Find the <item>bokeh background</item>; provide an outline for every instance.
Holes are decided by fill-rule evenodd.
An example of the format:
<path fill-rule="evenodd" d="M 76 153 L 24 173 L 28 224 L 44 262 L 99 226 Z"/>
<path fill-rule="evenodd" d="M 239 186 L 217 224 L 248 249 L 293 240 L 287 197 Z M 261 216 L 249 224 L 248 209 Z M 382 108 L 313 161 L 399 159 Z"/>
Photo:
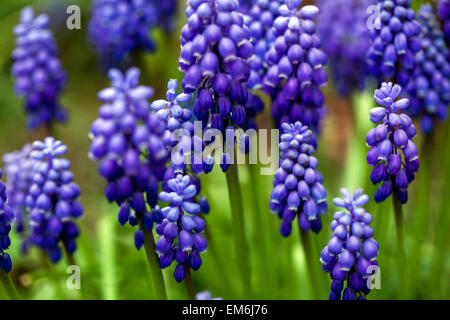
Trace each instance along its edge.
<path fill-rule="evenodd" d="M 25 5 L 32 5 L 37 13 L 46 12 L 50 17 L 53 31 L 60 50 L 62 63 L 70 79 L 60 102 L 69 110 L 70 118 L 66 124 L 57 124 L 54 129 L 55 136 L 68 146 L 72 169 L 82 190 L 81 201 L 85 208 L 75 259 L 81 269 L 81 291 L 66 289 L 66 260 L 53 265 L 44 260 L 33 250 L 25 257 L 20 252 L 20 238 L 13 232 L 10 252 L 13 263 L 12 277 L 22 297 L 28 299 L 151 299 L 153 290 L 143 248 L 138 252 L 134 246 L 133 230 L 130 226 L 121 227 L 117 221 L 117 206 L 108 203 L 103 194 L 104 182 L 97 173 L 97 164 L 88 159 L 90 125 L 96 117 L 100 104 L 96 97 L 97 92 L 108 85 L 108 80 L 87 40 L 87 26 L 91 5 L 89 0 L 9 0 L 0 2 L 0 155 L 21 148 L 25 143 L 45 137 L 46 131 L 28 132 L 22 101 L 14 95 L 10 55 L 14 47 L 13 26 L 19 21 L 19 12 Z M 280 221 L 269 212 L 268 205 L 272 182 L 272 176 L 252 176 L 248 166 L 239 166 L 239 172 L 244 200 L 247 238 L 251 265 L 252 296 L 243 298 L 236 275 L 238 271 L 233 250 L 231 220 L 225 177 L 217 166 L 211 174 L 202 177 L 203 194 L 207 196 L 211 205 L 211 211 L 207 218 L 209 249 L 203 256 L 203 266 L 193 274 L 195 291 L 210 290 L 212 295 L 230 299 L 250 298 L 259 299 L 312 299 L 312 285 L 316 288 L 324 300 L 328 298 L 330 281 L 328 275 L 320 271 L 319 254 L 331 235 L 329 224 L 336 209 L 332 204 L 333 197 L 338 196 L 340 187 L 355 188 L 362 187 L 372 200 L 375 190 L 369 179 L 370 170 L 365 161 L 365 134 L 372 127 L 367 110 L 375 105 L 372 99 L 373 87 L 348 99 L 337 96 L 331 82 L 325 90 L 329 114 L 325 122 L 317 157 L 328 193 L 329 213 L 323 217 L 324 227 L 320 234 L 312 237 L 319 277 L 312 281 L 307 271 L 305 258 L 296 227 L 289 238 L 282 238 L 278 232 Z M 448 202 L 450 193 L 450 140 L 448 123 L 440 123 L 432 136 L 425 138 L 420 133 L 416 140 L 422 166 L 410 190 L 410 200 L 404 209 L 407 259 L 399 265 L 396 254 L 396 237 L 391 201 L 380 204 L 371 201 L 366 209 L 374 215 L 374 236 L 380 244 L 379 263 L 381 271 L 381 289 L 370 292 L 369 299 L 450 299 L 450 207 Z M 155 98 L 164 98 L 167 81 L 171 78 L 181 79 L 182 74 L 178 71 L 179 31 L 184 22 L 184 0 L 180 0 L 176 28 L 170 35 L 159 29 L 151 31 L 158 47 L 155 53 L 141 53 L 132 64 L 142 69 L 141 82 L 155 88 Z M 170 300 L 187 298 L 185 286 L 173 280 L 173 266 L 163 271 Z M 65 25 L 67 16 L 66 9 L 69 4 L 79 4 L 82 13 L 81 30 L 68 30 Z M 271 128 L 269 99 L 263 97 L 266 104 L 265 113 L 257 118 L 260 128 Z M 408 283 L 406 290 L 398 291 L 398 268 L 405 270 Z M 413 6 L 417 8 L 421 1 L 414 1 Z"/>

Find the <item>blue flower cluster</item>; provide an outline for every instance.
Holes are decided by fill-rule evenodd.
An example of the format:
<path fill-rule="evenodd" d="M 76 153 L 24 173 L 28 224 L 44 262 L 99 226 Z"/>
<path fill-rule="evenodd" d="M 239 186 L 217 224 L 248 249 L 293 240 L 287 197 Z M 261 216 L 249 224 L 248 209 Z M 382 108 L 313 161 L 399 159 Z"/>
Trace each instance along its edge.
<path fill-rule="evenodd" d="M 15 90 L 16 94 L 25 99 L 25 109 L 28 115 L 28 128 L 35 129 L 42 125 L 47 125 L 54 121 L 64 121 L 67 117 L 67 113 L 59 104 L 58 99 L 66 81 L 66 74 L 58 57 L 58 48 L 49 27 L 50 22 L 47 15 L 40 15 L 35 17 L 31 7 L 26 7 L 21 11 L 19 24 L 15 26 L 14 31 L 16 38 L 16 47 L 12 54 L 13 63 L 12 70 L 12 75 L 16 78 L 15 85 Z"/>
<path fill-rule="evenodd" d="M 4 251 L 10 247 L 11 241 L 9 235 L 11 228 L 11 222 L 14 217 L 13 211 L 7 203 L 7 192 L 5 184 L 0 180 L 0 267 L 2 269 L 7 273 L 11 270 L 12 266 L 11 258 L 7 252 Z M 0 179 L 2 178 L 2 170 L 0 170 Z"/>
<path fill-rule="evenodd" d="M 150 0 L 154 2 L 155 8 L 157 12 L 158 20 L 158 25 L 164 28 L 166 32 L 171 32 L 175 29 L 176 25 L 177 4 L 177 0 L 166 0 L 162 1 L 154 0 Z"/>
<path fill-rule="evenodd" d="M 380 28 L 375 28 L 370 31 L 370 36 L 372 41 L 371 46 L 367 52 L 367 61 L 369 65 L 369 72 L 378 79 L 379 82 L 386 80 L 392 80 L 402 86 L 405 86 L 415 65 L 414 56 L 422 49 L 422 44 L 420 39 L 421 31 L 421 26 L 415 19 L 415 14 L 414 10 L 410 8 L 412 0 L 379 0 L 380 18 Z"/>
<path fill-rule="evenodd" d="M 69 254 L 73 253 L 76 249 L 76 239 L 79 234 L 79 230 L 74 220 L 80 218 L 83 213 L 83 207 L 77 200 L 80 194 L 80 187 L 73 182 L 74 176 L 70 169 L 71 164 L 69 160 L 59 157 L 65 155 L 67 151 L 67 147 L 52 137 L 47 137 L 43 142 L 39 141 L 34 142 L 31 157 L 36 160 L 33 169 L 33 181 L 29 189 L 25 202 L 29 215 L 31 230 L 29 237 L 29 242 L 45 251 L 53 262 L 59 261 L 62 255 L 60 244 L 61 242 Z"/>
<path fill-rule="evenodd" d="M 20 234 L 25 235 L 29 228 L 28 229 L 27 213 L 25 209 L 25 200 L 28 193 L 28 190 L 33 181 L 33 168 L 35 161 L 30 156 L 32 149 L 31 144 L 27 144 L 21 149 L 4 155 L 3 157 L 5 177 L 7 185 L 8 204 L 14 212 L 16 231 Z"/>
<path fill-rule="evenodd" d="M 153 41 L 149 36 L 149 32 L 151 28 L 155 27 L 158 22 L 158 13 L 153 2 L 148 0 L 95 0 L 92 5 L 91 16 L 89 23 L 88 30 L 91 43 L 99 54 L 103 65 L 107 68 L 118 65 L 131 54 L 136 51 L 141 49 L 151 51 L 155 50 L 155 45 Z M 168 3 L 168 0 L 159 1 L 159 3 Z"/>
<path fill-rule="evenodd" d="M 245 128 L 255 126 L 251 119 L 261 110 L 262 106 L 260 99 L 250 93 L 246 85 L 250 72 L 247 60 L 254 56 L 253 47 L 250 41 L 250 32 L 244 24 L 244 19 L 242 14 L 238 12 L 238 0 L 190 0 L 186 9 L 187 23 L 182 27 L 180 40 L 182 45 L 179 60 L 179 69 L 186 74 L 182 81 L 182 86 L 185 93 L 197 93 L 197 98 L 194 105 L 194 113 L 198 119 L 203 121 L 204 127 L 208 126 L 223 131 L 230 125 Z"/>
<path fill-rule="evenodd" d="M 91 139 L 90 158 L 94 160 L 100 160 L 99 173 L 108 182 L 104 193 L 110 202 L 116 202 L 120 207 L 118 215 L 119 224 L 123 225 L 127 222 L 132 226 L 136 226 L 141 221 L 146 228 L 151 232 L 154 222 L 160 222 L 160 213 L 157 205 L 158 197 L 158 182 L 163 179 L 167 160 L 169 155 L 162 141 L 166 126 L 151 110 L 148 100 L 153 96 L 153 89 L 139 84 L 140 71 L 136 68 L 130 68 L 124 75 L 116 69 L 110 70 L 109 75 L 112 86 L 102 90 L 98 93 L 98 97 L 103 103 L 99 110 L 99 118 L 94 121 L 91 127 Z M 135 236 L 137 249 L 143 245 L 143 231 L 137 231 Z M 151 207 L 151 212 L 147 208 L 147 204 Z"/>
<path fill-rule="evenodd" d="M 298 214 L 298 223 L 300 228 L 305 231 L 311 229 L 318 234 L 322 227 L 320 217 L 327 212 L 326 191 L 323 185 L 323 177 L 317 169 L 318 161 L 314 156 L 315 148 L 310 144 L 312 139 L 312 133 L 307 126 L 303 126 L 299 121 L 294 124 L 283 123 L 281 127 L 282 133 L 279 145 L 280 151 L 280 165 L 275 174 L 269 207 L 273 213 L 275 211 L 282 220 L 280 232 L 285 237 L 291 234 L 293 220 Z"/>
<path fill-rule="evenodd" d="M 412 71 L 412 75 L 405 88 L 411 99 L 410 107 L 408 110 L 414 117 L 421 116 L 421 126 L 424 133 L 429 133 L 433 130 L 435 120 L 446 120 L 448 113 L 448 107 L 450 103 L 450 53 L 447 47 L 444 36 L 439 23 L 435 16 L 431 5 L 424 5 L 420 8 L 417 19 L 422 24 L 422 50 L 415 55 L 416 68 Z"/>
<path fill-rule="evenodd" d="M 374 167 L 370 176 L 372 183 L 377 184 L 382 182 L 375 195 L 375 201 L 380 202 L 388 198 L 393 192 L 397 198 L 401 203 L 406 203 L 408 199 L 407 187 L 414 180 L 415 174 L 418 170 L 419 164 L 417 147 L 412 140 L 417 133 L 416 129 L 409 116 L 403 113 L 396 113 L 409 107 L 409 100 L 406 98 L 395 101 L 401 91 L 401 86 L 390 83 L 382 83 L 381 88 L 376 90 L 374 94 L 374 99 L 381 106 L 370 109 L 370 118 L 372 122 L 379 125 L 369 131 L 366 137 L 366 141 L 370 149 L 367 154 L 367 162 L 370 166 Z"/>
<path fill-rule="evenodd" d="M 326 247 L 322 250 L 320 259 L 323 265 L 323 270 L 331 275 L 332 280 L 331 289 L 329 300 L 340 300 L 342 295 L 342 300 L 366 300 L 365 296 L 369 293 L 371 288 L 368 287 L 368 277 L 377 271 L 378 264 L 376 259 L 379 251 L 379 246 L 376 240 L 372 237 L 373 233 L 373 229 L 370 225 L 373 216 L 361 207 L 365 205 L 369 202 L 369 197 L 363 193 L 362 189 L 358 189 L 352 194 L 348 189 L 342 188 L 341 193 L 343 198 L 335 198 L 333 202 L 336 207 L 340 207 L 345 209 L 334 214 L 334 218 L 331 224 L 333 234 Z"/>
<path fill-rule="evenodd" d="M 276 39 L 275 34 L 274 36 L 273 22 L 279 15 L 279 7 L 285 2 L 282 0 L 277 0 L 273 1 L 265 0 L 257 0 L 247 12 L 245 19 L 245 23 L 249 28 L 251 37 L 251 41 L 254 47 L 254 51 L 255 55 L 249 60 L 249 64 L 251 71 L 247 84 L 251 88 L 256 90 L 262 87 L 263 78 L 267 71 L 268 66 L 264 59 L 269 49 L 274 43 Z"/>
<path fill-rule="evenodd" d="M 366 11 L 368 7 L 376 2 L 375 0 L 321 0 L 317 2 L 320 10 L 317 20 L 317 31 L 319 36 L 323 43 L 323 49 L 329 59 L 332 77 L 335 86 L 341 95 L 348 96 L 355 90 L 363 90 L 365 86 L 365 82 L 368 70 L 365 55 L 370 45 L 369 30 L 366 24 L 367 20 L 367 15 Z"/>
<path fill-rule="evenodd" d="M 207 243 L 202 234 L 205 228 L 205 223 L 203 219 L 197 215 L 202 211 L 200 204 L 195 203 L 195 198 L 199 191 L 193 178 L 188 175 L 177 174 L 176 177 L 168 180 L 165 190 L 158 195 L 161 202 L 169 202 L 169 206 L 162 209 L 162 222 L 155 227 L 156 231 L 160 236 L 156 244 L 156 251 L 160 255 L 159 260 L 161 268 L 165 268 L 171 265 L 175 259 L 177 263 L 174 273 L 174 277 L 179 283 L 183 280 L 189 267 L 197 271 L 203 262 L 199 255 L 207 250 Z"/>
<path fill-rule="evenodd" d="M 276 40 L 266 53 L 264 62 L 269 66 L 268 70 L 263 80 L 263 90 L 273 98 L 272 114 L 278 124 L 285 122 L 292 123 L 299 121 L 311 128 L 315 134 L 319 129 L 319 123 L 326 113 L 326 109 L 324 105 L 324 96 L 321 90 L 327 83 L 327 74 L 324 68 L 327 63 L 327 57 L 321 49 L 321 40 L 317 35 L 314 20 L 319 11 L 317 7 L 310 5 L 305 6 L 298 10 L 301 0 L 289 1 L 285 0 L 286 4 L 281 5 L 278 10 L 280 15 L 273 21 L 273 34 Z"/>
<path fill-rule="evenodd" d="M 450 1 L 448 0 L 438 0 L 437 6 L 437 10 L 439 18 L 442 20 L 443 26 L 443 31 L 448 45 L 449 43 L 450 45 Z"/>

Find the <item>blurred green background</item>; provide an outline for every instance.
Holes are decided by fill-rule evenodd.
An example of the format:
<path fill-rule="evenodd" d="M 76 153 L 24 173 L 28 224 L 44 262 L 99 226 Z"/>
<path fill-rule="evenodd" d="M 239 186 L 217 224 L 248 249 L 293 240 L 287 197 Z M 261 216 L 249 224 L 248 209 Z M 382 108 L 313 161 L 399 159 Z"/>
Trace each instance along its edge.
<path fill-rule="evenodd" d="M 44 131 L 30 132 L 26 129 L 22 101 L 14 95 L 10 55 L 14 47 L 13 26 L 18 23 L 20 9 L 31 4 L 37 13 L 45 12 L 50 15 L 52 26 L 61 54 L 62 63 L 68 74 L 69 80 L 61 101 L 71 114 L 69 122 L 55 126 L 55 136 L 69 147 L 67 158 L 71 160 L 76 182 L 80 183 L 85 214 L 80 223 L 82 232 L 79 238 L 75 258 L 81 269 L 81 291 L 66 289 L 66 261 L 62 260 L 56 265 L 50 265 L 33 249 L 28 256 L 21 255 L 19 248 L 20 237 L 13 233 L 10 252 L 13 263 L 12 277 L 22 297 L 28 299 L 151 299 L 153 292 L 143 248 L 138 252 L 134 246 L 133 228 L 120 226 L 117 221 L 117 206 L 108 204 L 103 194 L 104 182 L 97 174 L 97 164 L 88 159 L 90 125 L 96 117 L 100 104 L 96 97 L 97 92 L 108 85 L 108 80 L 100 68 L 95 53 L 86 40 L 90 1 L 60 0 L 33 1 L 29 0 L 10 0 L 0 2 L 0 126 L 0 155 L 21 148 L 24 144 L 45 137 Z M 317 297 L 313 293 L 317 291 L 321 299 L 328 299 L 330 277 L 320 270 L 319 255 L 332 233 L 329 226 L 335 209 L 331 201 L 344 186 L 352 190 L 362 186 L 372 199 L 375 189 L 369 182 L 370 171 L 365 161 L 365 134 L 372 126 L 369 121 L 368 110 L 374 103 L 371 97 L 373 87 L 351 99 L 343 99 L 335 94 L 331 83 L 326 89 L 327 105 L 330 113 L 325 121 L 317 157 L 328 193 L 329 213 L 323 217 L 323 229 L 320 234 L 311 236 L 316 259 L 317 276 L 313 278 L 307 271 L 306 262 L 297 228 L 287 240 L 278 234 L 280 220 L 269 212 L 268 204 L 272 183 L 272 176 L 253 176 L 249 166 L 239 166 L 239 173 L 244 200 L 245 225 L 251 266 L 252 296 L 242 296 L 232 238 L 231 217 L 224 174 L 217 168 L 210 174 L 202 177 L 202 193 L 208 197 L 212 210 L 206 218 L 209 243 L 208 252 L 203 255 L 203 266 L 193 274 L 195 291 L 210 290 L 212 295 L 230 299 L 250 298 L 259 299 L 306 299 Z M 374 237 L 380 244 L 379 262 L 381 273 L 381 289 L 371 291 L 368 299 L 450 299 L 450 207 L 447 202 L 450 191 L 450 144 L 448 124 L 440 124 L 433 136 L 425 138 L 419 134 L 416 141 L 422 166 L 410 190 L 410 200 L 404 209 L 407 258 L 398 262 L 392 206 L 390 199 L 381 204 L 369 203 L 366 209 L 374 215 Z M 179 49 L 179 30 L 184 22 L 184 1 L 179 1 L 177 28 L 171 35 L 159 30 L 151 31 L 159 47 L 154 54 L 141 54 L 135 64 L 142 69 L 141 83 L 152 86 L 155 90 L 155 98 L 164 98 L 167 81 L 171 78 L 182 79 L 177 64 Z M 185 286 L 173 280 L 173 266 L 163 271 L 170 300 L 187 298 Z M 69 30 L 65 27 L 66 9 L 69 4 L 79 4 L 82 14 L 82 30 Z M 271 128 L 269 100 L 265 97 L 266 111 L 257 119 L 261 128 Z M 398 268 L 406 273 L 407 289 L 398 290 Z"/>

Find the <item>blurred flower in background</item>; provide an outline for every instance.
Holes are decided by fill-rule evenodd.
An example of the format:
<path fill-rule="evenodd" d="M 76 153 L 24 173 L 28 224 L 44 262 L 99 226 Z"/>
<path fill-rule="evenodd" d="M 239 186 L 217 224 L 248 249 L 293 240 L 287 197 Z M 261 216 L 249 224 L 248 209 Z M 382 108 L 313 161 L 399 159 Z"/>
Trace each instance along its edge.
<path fill-rule="evenodd" d="M 11 228 L 11 223 L 14 217 L 13 211 L 7 203 L 7 193 L 5 184 L 0 180 L 0 267 L 2 269 L 7 273 L 11 271 L 12 265 L 10 255 L 5 251 L 10 247 L 11 241 L 9 235 Z M 0 179 L 2 178 L 2 171 L 0 168 Z"/>
<path fill-rule="evenodd" d="M 70 161 L 59 157 L 66 154 L 67 148 L 62 142 L 51 137 L 47 137 L 43 142 L 39 141 L 34 142 L 31 157 L 36 161 L 33 166 L 33 181 L 29 188 L 25 202 L 29 213 L 29 223 L 31 230 L 28 240 L 30 244 L 38 246 L 47 254 L 52 262 L 57 263 L 62 257 L 62 245 L 67 254 L 72 255 L 76 249 L 76 239 L 79 234 L 79 229 L 75 221 L 83 215 L 83 208 L 78 199 L 81 192 L 80 188 L 73 180 L 75 175 L 69 170 L 71 165 Z"/>
<path fill-rule="evenodd" d="M 130 55 L 135 53 L 139 50 L 148 51 L 155 51 L 155 44 L 153 40 L 150 36 L 150 29 L 156 26 L 159 18 L 157 9 L 153 1 L 143 0 L 94 0 L 92 6 L 88 29 L 89 37 L 91 43 L 95 48 L 99 55 L 103 66 L 106 70 L 111 67 L 127 65 L 131 59 Z M 156 2 L 167 3 L 173 1 L 165 0 Z"/>
<path fill-rule="evenodd" d="M 33 181 L 33 168 L 35 160 L 30 157 L 32 146 L 31 144 L 26 144 L 22 149 L 5 154 L 3 157 L 5 177 L 8 188 L 8 197 L 9 201 L 8 203 L 13 210 L 14 211 L 16 231 L 24 237 L 29 232 L 28 219 L 28 214 L 26 209 L 25 200 L 28 193 L 28 190 Z"/>
<path fill-rule="evenodd" d="M 369 29 L 366 24 L 368 19 L 367 8 L 371 5 L 376 4 L 376 0 L 318 0 L 317 4 L 320 9 L 317 19 L 317 32 L 323 44 L 323 49 L 329 59 L 332 78 L 337 90 L 341 95 L 348 96 L 355 90 L 363 90 L 368 76 L 368 69 L 365 57 L 366 52 L 370 45 Z"/>
<path fill-rule="evenodd" d="M 15 90 L 16 94 L 25 99 L 25 109 L 28 115 L 28 128 L 35 129 L 42 125 L 49 125 L 54 121 L 64 121 L 67 117 L 67 113 L 59 104 L 59 96 L 66 82 L 66 74 L 58 57 L 58 48 L 51 32 L 48 28 L 50 23 L 48 16 L 44 14 L 35 17 L 32 7 L 26 7 L 21 11 L 20 22 L 14 29 L 16 37 L 16 47 L 12 54 L 13 64 L 11 72 L 16 79 L 15 84 Z"/>

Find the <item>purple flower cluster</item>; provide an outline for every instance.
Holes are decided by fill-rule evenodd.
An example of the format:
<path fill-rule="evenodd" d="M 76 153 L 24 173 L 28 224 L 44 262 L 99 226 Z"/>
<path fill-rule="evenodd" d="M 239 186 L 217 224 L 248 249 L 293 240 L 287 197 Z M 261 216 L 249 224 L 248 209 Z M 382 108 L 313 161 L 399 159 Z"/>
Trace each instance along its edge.
<path fill-rule="evenodd" d="M 70 255 L 77 249 L 75 241 L 80 231 L 74 220 L 80 218 L 83 213 L 83 207 L 77 200 L 80 194 L 80 187 L 73 182 L 74 174 L 69 170 L 71 165 L 69 160 L 60 157 L 67 153 L 67 147 L 52 137 L 47 137 L 43 142 L 39 141 L 34 142 L 31 157 L 36 160 L 33 167 L 33 181 L 29 189 L 25 202 L 29 215 L 29 222 L 31 230 L 28 241 L 45 251 L 53 262 L 59 261 L 62 255 L 60 241 Z"/>
<path fill-rule="evenodd" d="M 448 45 L 449 43 L 450 45 L 450 1 L 448 0 L 438 0 L 437 9 L 438 15 L 441 20 L 442 20 L 443 26 L 443 31 Z"/>
<path fill-rule="evenodd" d="M 367 54 L 367 62 L 369 66 L 369 72 L 376 77 L 379 82 L 386 80 L 392 80 L 402 86 L 405 86 L 415 65 L 414 55 L 422 49 L 422 44 L 420 39 L 421 31 L 421 26 L 415 19 L 415 14 L 414 10 L 410 8 L 411 4 L 411 0 L 380 0 L 378 5 L 380 10 L 380 28 L 374 28 L 370 31 L 370 35 L 372 42 Z"/>
<path fill-rule="evenodd" d="M 98 93 L 98 97 L 103 103 L 99 110 L 99 118 L 92 123 L 91 130 L 92 143 L 90 150 L 90 158 L 94 160 L 100 160 L 99 173 L 108 182 L 104 193 L 110 202 L 116 202 L 120 207 L 118 215 L 119 224 L 123 225 L 127 222 L 132 226 L 136 226 L 140 220 L 147 229 L 151 232 L 154 222 L 160 222 L 159 210 L 157 206 L 158 196 L 158 182 L 163 179 L 167 160 L 169 155 L 162 141 L 165 125 L 155 114 L 151 112 L 148 100 L 153 94 L 153 89 L 139 84 L 140 71 L 136 68 L 131 68 L 124 75 L 116 69 L 110 70 L 109 75 L 112 86 L 102 90 Z M 135 236 L 137 249 L 142 246 L 143 232 L 138 230 Z M 147 204 L 154 210 L 148 211 Z"/>
<path fill-rule="evenodd" d="M 4 155 L 3 157 L 5 177 L 7 186 L 8 204 L 12 209 L 14 213 L 16 229 L 18 233 L 23 234 L 28 231 L 27 220 L 27 214 L 25 208 L 25 200 L 28 193 L 28 190 L 33 181 L 33 168 L 35 161 L 30 156 L 33 147 L 29 144 L 27 144 L 21 149 Z"/>
<path fill-rule="evenodd" d="M 66 74 L 58 58 L 58 48 L 49 27 L 50 22 L 47 15 L 40 15 L 35 17 L 31 7 L 26 7 L 21 11 L 19 24 L 15 26 L 14 31 L 16 38 L 16 47 L 12 54 L 13 63 L 12 70 L 12 75 L 16 78 L 15 85 L 15 90 L 16 94 L 25 99 L 25 109 L 28 115 L 28 128 L 35 129 L 42 125 L 47 125 L 54 121 L 64 121 L 67 117 L 66 111 L 62 109 L 58 102 L 59 96 L 66 82 Z"/>
<path fill-rule="evenodd" d="M 164 28 L 166 32 L 172 32 L 176 27 L 176 17 L 178 4 L 177 6 L 177 0 L 165 0 L 163 1 L 153 0 L 157 12 L 158 18 L 158 25 Z"/>
<path fill-rule="evenodd" d="M 355 90 L 363 90 L 365 86 L 365 80 L 367 73 L 367 65 L 365 57 L 367 50 L 370 45 L 369 30 L 366 25 L 367 17 L 366 11 L 368 6 L 376 2 L 375 0 L 321 0 L 317 2 L 320 10 L 317 20 L 317 31 L 319 36 L 323 43 L 323 49 L 330 61 L 330 66 L 334 84 L 341 95 L 348 96 Z"/>
<path fill-rule="evenodd" d="M 268 66 L 268 70 L 263 79 L 263 90 L 273 98 L 272 114 L 279 125 L 284 122 L 291 123 L 299 121 L 311 128 L 315 134 L 318 130 L 320 121 L 325 115 L 324 97 L 321 88 L 327 84 L 327 74 L 324 68 L 327 63 L 327 57 L 321 49 L 321 40 L 317 35 L 314 20 L 319 11 L 317 7 L 311 5 L 305 6 L 298 10 L 301 0 L 288 1 L 279 7 L 279 15 L 273 22 L 273 34 L 276 40 L 266 53 L 264 61 Z"/>
<path fill-rule="evenodd" d="M 322 227 L 320 217 L 327 212 L 326 191 L 323 185 L 323 177 L 317 169 L 318 161 L 313 155 L 316 149 L 309 143 L 312 139 L 312 132 L 307 127 L 302 125 L 299 121 L 294 124 L 283 123 L 281 127 L 282 132 L 281 139 L 279 146 L 280 150 L 280 165 L 275 174 L 269 207 L 272 212 L 276 212 L 282 220 L 280 232 L 285 237 L 291 234 L 293 221 L 298 214 L 298 223 L 300 228 L 305 231 L 311 229 L 316 233 L 320 231 Z"/>
<path fill-rule="evenodd" d="M 201 213 L 208 214 L 210 210 L 208 200 L 204 197 L 197 199 L 201 186 L 200 181 L 196 175 L 204 172 L 207 173 L 212 170 L 212 165 L 203 162 L 199 165 L 191 163 L 192 174 L 187 169 L 186 156 L 191 156 L 182 153 L 193 144 L 198 143 L 201 148 L 204 142 L 191 138 L 194 132 L 190 110 L 182 106 L 191 101 L 191 95 L 183 93 L 177 95 L 177 80 L 169 80 L 166 96 L 167 100 L 155 100 L 151 106 L 156 114 L 167 126 L 163 141 L 167 148 L 172 154 L 170 166 L 166 169 L 162 185 L 164 190 L 159 194 L 159 200 L 171 203 L 161 210 L 162 220 L 155 228 L 160 237 L 156 244 L 161 268 L 169 267 L 175 259 L 178 263 L 174 273 L 175 278 L 179 283 L 186 277 L 186 268 L 190 267 L 195 270 L 200 268 L 202 261 L 199 254 L 206 250 L 207 242 L 201 234 L 205 227 L 205 222 L 197 215 Z M 184 131 L 182 137 L 175 137 L 175 132 L 178 128 Z M 179 151 L 173 149 L 178 142 Z M 189 146 L 179 147 L 184 144 Z"/>
<path fill-rule="evenodd" d="M 179 70 L 185 73 L 182 86 L 185 93 L 197 93 L 197 98 L 194 105 L 194 113 L 198 119 L 203 121 L 204 125 L 223 131 L 228 126 L 232 125 L 244 128 L 254 126 L 251 120 L 261 109 L 260 99 L 252 95 L 247 88 L 246 83 L 250 75 L 250 70 L 247 60 L 254 56 L 253 47 L 250 41 L 250 32 L 244 24 L 243 15 L 237 11 L 238 7 L 238 0 L 190 0 L 186 9 L 187 23 L 182 29 L 180 41 L 182 46 L 179 59 Z"/>
<path fill-rule="evenodd" d="M 203 262 L 199 255 L 207 250 L 207 243 L 202 234 L 205 228 L 205 223 L 203 219 L 197 215 L 202 211 L 200 204 L 195 202 L 195 198 L 199 191 L 193 178 L 188 175 L 177 174 L 176 177 L 168 180 L 165 189 L 158 195 L 161 202 L 169 202 L 169 206 L 162 209 L 162 222 L 155 227 L 156 231 L 160 236 L 156 244 L 156 250 L 159 255 L 159 260 L 161 268 L 165 268 L 170 266 L 175 259 L 177 263 L 174 273 L 174 277 L 179 283 L 183 280 L 189 267 L 197 271 Z"/>
<path fill-rule="evenodd" d="M 7 252 L 4 251 L 10 247 L 11 241 L 9 235 L 11 228 L 11 222 L 14 217 L 13 211 L 7 203 L 7 192 L 5 184 L 0 180 L 0 267 L 2 269 L 7 273 L 11 270 L 12 266 L 11 258 Z M 0 179 L 2 178 L 2 170 L 0 170 Z"/>
<path fill-rule="evenodd" d="M 370 120 L 378 126 L 369 131 L 366 137 L 367 144 L 370 148 L 367 154 L 367 162 L 373 169 L 370 178 L 373 184 L 383 183 L 378 189 L 374 197 L 376 202 L 381 202 L 388 198 L 393 192 L 397 198 L 401 203 L 406 203 L 408 198 L 407 186 L 414 180 L 415 173 L 418 172 L 419 164 L 417 147 L 412 140 L 417 131 L 409 116 L 403 113 L 397 113 L 398 111 L 406 109 L 409 105 L 409 100 L 405 98 L 395 101 L 401 91 L 401 86 L 390 83 L 382 83 L 381 88 L 376 90 L 374 94 L 374 99 L 381 106 L 370 109 Z"/>
<path fill-rule="evenodd" d="M 92 7 L 92 12 L 88 28 L 89 37 L 92 44 L 100 55 L 103 65 L 107 68 L 114 66 L 118 66 L 124 59 L 134 52 L 141 49 L 151 51 L 155 50 L 155 45 L 153 41 L 149 36 L 149 30 L 157 25 L 159 17 L 153 1 L 145 0 L 94 0 Z M 166 4 L 171 1 L 165 0 L 158 2 Z"/>
<path fill-rule="evenodd" d="M 262 86 L 263 78 L 267 71 L 268 66 L 265 60 L 266 53 L 276 40 L 274 33 L 273 22 L 279 15 L 279 7 L 285 2 L 282 0 L 277 0 L 273 1 L 265 0 L 257 0 L 250 9 L 245 17 L 245 23 L 249 28 L 251 37 L 251 41 L 254 47 L 254 51 L 255 55 L 249 60 L 249 64 L 251 71 L 247 85 L 253 89 L 260 89 Z"/>
<path fill-rule="evenodd" d="M 342 187 L 341 192 L 343 198 L 334 198 L 334 205 L 345 209 L 334 214 L 334 218 L 331 224 L 333 234 L 326 247 L 322 250 L 320 259 L 323 265 L 323 270 L 331 275 L 332 280 L 331 289 L 329 300 L 340 300 L 342 295 L 342 300 L 366 300 L 365 296 L 370 292 L 367 282 L 370 275 L 377 270 L 378 264 L 376 259 L 379 251 L 379 246 L 377 241 L 372 237 L 373 233 L 373 229 L 370 225 L 373 216 L 361 207 L 365 205 L 369 202 L 369 197 L 363 193 L 362 189 L 357 189 L 352 196 L 351 191 Z"/>
<path fill-rule="evenodd" d="M 450 54 L 446 44 L 444 36 L 439 23 L 435 16 L 431 5 L 424 5 L 420 8 L 417 19 L 422 24 L 422 50 L 415 55 L 416 68 L 413 70 L 412 75 L 405 88 L 411 99 L 411 104 L 408 111 L 415 117 L 420 116 L 422 131 L 427 134 L 433 130 L 435 120 L 446 120 L 448 113 L 448 107 L 450 103 Z"/>

